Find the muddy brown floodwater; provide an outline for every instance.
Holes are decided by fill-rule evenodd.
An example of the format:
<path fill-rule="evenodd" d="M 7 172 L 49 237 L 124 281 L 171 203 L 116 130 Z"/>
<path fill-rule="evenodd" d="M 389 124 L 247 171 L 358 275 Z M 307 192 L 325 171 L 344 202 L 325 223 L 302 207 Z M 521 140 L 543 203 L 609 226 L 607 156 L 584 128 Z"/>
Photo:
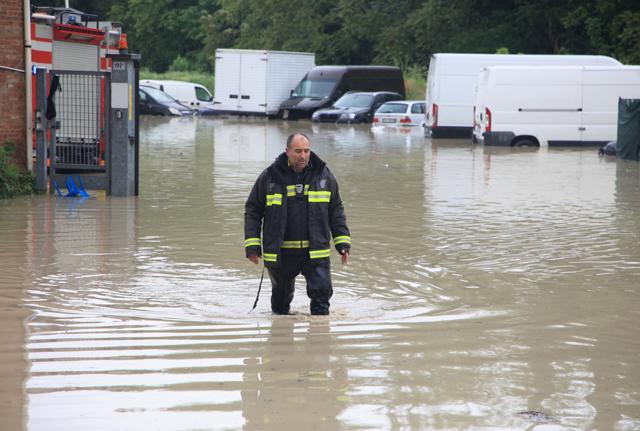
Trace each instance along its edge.
<path fill-rule="evenodd" d="M 144 119 L 141 123 L 141 177 L 139 198 L 110 198 L 100 194 L 87 200 L 39 196 L 0 201 L 0 359 L 1 429 L 56 430 L 356 430 L 640 430 L 640 164 L 600 158 L 594 148 L 521 150 L 486 148 L 463 141 L 431 141 L 418 130 L 372 130 L 367 126 L 341 126 L 253 119 Z M 255 178 L 283 149 L 287 134 L 300 130 L 310 135 L 313 149 L 326 161 L 339 180 L 354 244 L 350 265 L 344 266 L 332 255 L 334 290 L 331 316 L 310 318 L 302 278 L 298 281 L 292 316 L 271 316 L 267 280 L 257 309 L 249 315 L 262 269 L 245 260 L 243 246 L 243 205 Z"/>

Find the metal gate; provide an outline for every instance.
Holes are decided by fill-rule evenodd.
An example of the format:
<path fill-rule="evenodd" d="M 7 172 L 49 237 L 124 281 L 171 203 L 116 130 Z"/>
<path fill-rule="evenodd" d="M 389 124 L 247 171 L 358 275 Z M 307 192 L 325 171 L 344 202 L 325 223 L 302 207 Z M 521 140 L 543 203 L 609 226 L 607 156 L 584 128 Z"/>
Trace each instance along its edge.
<path fill-rule="evenodd" d="M 44 190 L 48 179 L 60 183 L 61 178 L 70 175 L 81 176 L 87 186 L 96 189 L 107 189 L 109 182 L 107 175 L 109 166 L 110 84 L 111 78 L 109 72 L 47 70 L 39 69 L 36 74 L 35 94 L 36 98 L 36 184 L 39 189 Z"/>
<path fill-rule="evenodd" d="M 102 72 L 60 71 L 52 70 L 51 75 L 59 77 L 59 85 L 53 99 L 56 111 L 55 137 L 52 154 L 55 154 L 55 163 L 51 161 L 56 171 L 104 171 L 106 163 L 107 132 L 108 128 L 109 74 Z"/>

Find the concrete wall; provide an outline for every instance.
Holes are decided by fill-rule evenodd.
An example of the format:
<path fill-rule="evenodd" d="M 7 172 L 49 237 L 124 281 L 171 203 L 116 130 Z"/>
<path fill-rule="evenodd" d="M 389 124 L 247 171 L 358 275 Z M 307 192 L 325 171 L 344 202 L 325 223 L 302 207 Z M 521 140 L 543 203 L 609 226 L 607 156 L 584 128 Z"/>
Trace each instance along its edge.
<path fill-rule="evenodd" d="M 20 166 L 26 167 L 26 156 L 25 135 L 26 131 L 25 120 L 25 74 L 23 73 L 0 68 L 0 145 L 4 145 L 7 140 L 14 142 L 17 148 L 15 156 Z M 0 0 L 0 38 L 2 49 L 0 49 L 0 65 L 17 69 L 24 69 L 25 65 L 24 53 L 23 0 Z"/>

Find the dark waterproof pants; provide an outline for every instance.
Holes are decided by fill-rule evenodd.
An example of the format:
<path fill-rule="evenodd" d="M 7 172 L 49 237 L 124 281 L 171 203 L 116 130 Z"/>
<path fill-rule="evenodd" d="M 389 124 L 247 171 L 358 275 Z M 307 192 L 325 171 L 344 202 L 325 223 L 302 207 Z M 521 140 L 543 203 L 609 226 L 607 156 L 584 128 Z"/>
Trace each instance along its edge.
<path fill-rule="evenodd" d="M 283 255 L 280 267 L 276 268 L 268 268 L 272 288 L 271 303 L 272 311 L 277 314 L 289 314 L 290 304 L 294 297 L 295 277 L 301 273 L 305 277 L 307 285 L 307 295 L 311 299 L 310 310 L 311 315 L 328 315 L 330 305 L 329 300 L 333 293 L 330 274 L 330 263 L 328 259 L 318 262 L 312 262 L 308 255 Z"/>

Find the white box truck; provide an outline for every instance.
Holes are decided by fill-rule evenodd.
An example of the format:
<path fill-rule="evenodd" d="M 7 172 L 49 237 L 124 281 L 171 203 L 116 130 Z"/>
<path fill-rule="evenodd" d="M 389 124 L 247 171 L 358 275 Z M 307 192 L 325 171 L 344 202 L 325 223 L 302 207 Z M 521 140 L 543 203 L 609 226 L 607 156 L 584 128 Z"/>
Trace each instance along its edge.
<path fill-rule="evenodd" d="M 594 145 L 601 146 L 617 138 L 618 98 L 640 98 L 640 66 L 495 66 L 486 68 L 481 72 L 475 107 L 477 123 L 473 133 L 477 141 L 486 145 L 515 146 L 581 146 Z"/>
<path fill-rule="evenodd" d="M 497 65 L 591 65 L 618 66 L 622 64 L 611 57 L 583 55 L 514 55 L 492 54 L 460 54 L 438 53 L 432 55 L 427 76 L 426 94 L 425 135 L 435 138 L 448 137 L 471 137 L 473 122 L 473 107 L 477 78 L 482 68 Z"/>
<path fill-rule="evenodd" d="M 315 66 L 315 53 L 256 50 L 228 49 L 217 49 L 215 60 L 215 75 L 214 108 L 218 112 L 235 114 L 277 116 L 280 104 L 289 97 L 291 91 L 305 75 L 310 70 Z"/>

